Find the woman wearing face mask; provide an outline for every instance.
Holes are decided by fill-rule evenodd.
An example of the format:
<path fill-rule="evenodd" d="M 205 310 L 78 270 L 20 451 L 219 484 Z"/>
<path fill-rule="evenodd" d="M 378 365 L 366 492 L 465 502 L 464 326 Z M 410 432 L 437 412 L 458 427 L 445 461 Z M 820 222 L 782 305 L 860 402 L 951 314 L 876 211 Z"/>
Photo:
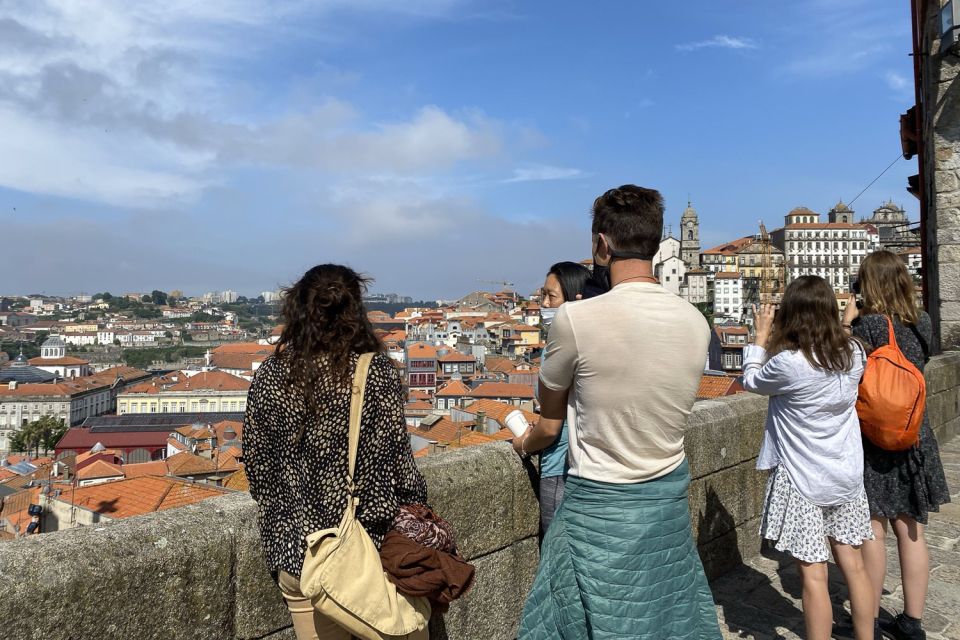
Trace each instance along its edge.
<path fill-rule="evenodd" d="M 546 532 L 563 497 L 565 476 L 567 472 L 568 425 L 564 424 L 562 431 L 554 443 L 542 450 L 540 458 L 540 492 L 539 496 L 542 533 Z M 547 275 L 542 291 L 542 319 L 544 327 L 547 331 L 559 307 L 569 301 L 574 301 L 583 295 L 585 287 L 591 276 L 589 269 L 582 265 L 572 262 L 560 262 L 552 266 Z"/>

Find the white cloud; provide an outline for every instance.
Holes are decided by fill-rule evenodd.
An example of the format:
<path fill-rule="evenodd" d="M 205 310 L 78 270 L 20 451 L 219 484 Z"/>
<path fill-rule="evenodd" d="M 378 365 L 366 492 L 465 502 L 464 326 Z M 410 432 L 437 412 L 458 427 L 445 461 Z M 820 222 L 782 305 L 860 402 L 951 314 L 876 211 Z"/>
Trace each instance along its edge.
<path fill-rule="evenodd" d="M 262 49 L 285 37 L 308 17 L 363 11 L 381 11 L 413 18 L 450 14 L 462 0 L 421 0 L 402 4 L 379 0 L 348 0 L 269 2 L 250 0 L 170 0 L 160 5 L 151 1 L 79 0 L 38 0 L 29 4 L 0 0 L 0 40 L 18 45 L 0 48 L 0 128 L 17 130 L 7 145 L 18 144 L 19 155 L 0 158 L 0 184 L 9 188 L 127 206 L 159 207 L 174 199 L 192 199 L 232 168 L 245 166 L 303 168 L 335 174 L 362 172 L 403 175 L 449 170 L 463 163 L 499 154 L 504 133 L 497 122 L 476 111 L 451 112 L 431 104 L 386 122 L 369 122 L 355 106 L 332 96 L 311 95 L 300 101 L 312 107 L 263 117 L 256 106 L 264 98 L 242 83 L 243 66 Z M 350 70 L 337 69 L 337 75 L 349 79 Z"/>
<path fill-rule="evenodd" d="M 515 169 L 513 177 L 502 181 L 505 183 L 513 183 L 537 181 L 544 181 L 565 180 L 579 178 L 585 175 L 581 170 L 574 168 L 568 168 L 545 165 L 537 165 L 528 167 Z"/>
<path fill-rule="evenodd" d="M 897 92 L 905 91 L 911 83 L 906 77 L 896 72 L 890 71 L 885 74 L 885 79 L 889 88 Z"/>
<path fill-rule="evenodd" d="M 720 34 L 705 40 L 676 45 L 676 49 L 680 51 L 694 51 L 706 48 L 722 48 L 736 50 L 751 50 L 759 48 L 759 44 L 754 40 L 750 38 Z"/>

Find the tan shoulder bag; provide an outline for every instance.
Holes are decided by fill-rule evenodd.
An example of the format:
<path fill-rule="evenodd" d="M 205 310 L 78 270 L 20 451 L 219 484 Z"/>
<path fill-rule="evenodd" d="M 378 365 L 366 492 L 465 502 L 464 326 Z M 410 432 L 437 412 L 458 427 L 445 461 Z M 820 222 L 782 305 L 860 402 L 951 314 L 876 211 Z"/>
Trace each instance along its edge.
<path fill-rule="evenodd" d="M 430 604 L 425 598 L 405 596 L 386 578 L 378 551 L 369 535 L 355 517 L 358 501 L 354 479 L 366 380 L 373 354 L 364 354 L 359 358 L 353 382 L 350 413 L 348 454 L 347 505 L 338 527 L 317 531 L 307 537 L 307 546 L 300 581 L 301 592 L 311 599 L 317 610 L 362 640 L 397 640 L 418 637 L 426 638 L 426 631 L 431 612 Z"/>

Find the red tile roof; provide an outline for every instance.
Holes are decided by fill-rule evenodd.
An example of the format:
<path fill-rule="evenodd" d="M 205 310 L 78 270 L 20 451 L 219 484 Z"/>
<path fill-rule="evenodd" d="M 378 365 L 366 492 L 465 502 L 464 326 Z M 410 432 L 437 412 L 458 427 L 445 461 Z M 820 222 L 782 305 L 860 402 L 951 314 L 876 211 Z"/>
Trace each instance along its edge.
<path fill-rule="evenodd" d="M 745 390 L 740 383 L 738 377 L 733 376 L 702 375 L 697 394 L 697 399 L 711 399 L 735 394 Z"/>
<path fill-rule="evenodd" d="M 469 392 L 470 397 L 479 398 L 513 398 L 532 399 L 535 397 L 533 387 L 529 385 L 516 384 L 493 382 L 486 382 Z"/>
<path fill-rule="evenodd" d="M 212 485 L 194 483 L 167 477 L 144 476 L 140 477 L 78 488 L 74 491 L 64 492 L 57 500 L 68 504 L 72 501 L 75 505 L 101 514 L 113 519 L 124 518 L 192 504 L 208 498 L 223 495 L 226 491 Z"/>
<path fill-rule="evenodd" d="M 249 491 L 249 481 L 243 468 L 240 468 L 225 479 L 223 486 L 227 488 L 239 491 Z"/>
<path fill-rule="evenodd" d="M 104 478 L 115 477 L 119 478 L 125 476 L 119 465 L 111 464 L 103 460 L 97 460 L 92 463 L 84 467 L 77 472 L 77 477 L 81 480 L 103 479 Z"/>
<path fill-rule="evenodd" d="M 183 477 L 187 476 L 208 474 L 216 472 L 217 466 L 214 460 L 193 454 L 189 452 L 182 452 L 170 457 L 166 460 L 168 470 L 170 474 Z"/>
<path fill-rule="evenodd" d="M 719 272 L 714 275 L 718 279 L 740 279 L 742 275 L 738 272 L 727 272 Z"/>
<path fill-rule="evenodd" d="M 142 463 L 126 464 L 120 467 L 126 478 L 135 478 L 145 476 L 166 476 L 168 472 L 166 461 L 161 460 Z"/>
<path fill-rule="evenodd" d="M 459 352 L 453 352 L 439 358 L 439 362 L 451 362 L 475 363 L 477 359 L 473 356 L 466 355 Z"/>
<path fill-rule="evenodd" d="M 32 366 L 72 366 L 89 365 L 89 361 L 79 359 L 72 357 L 66 356 L 61 358 L 47 358 L 37 357 L 29 360 L 29 364 Z"/>
<path fill-rule="evenodd" d="M 703 252 L 705 254 L 709 254 L 726 255 L 730 256 L 734 255 L 736 251 L 748 245 L 754 241 L 753 236 L 747 236 L 735 240 L 731 242 L 708 249 Z"/>
<path fill-rule="evenodd" d="M 470 414 L 476 415 L 478 411 L 484 411 L 487 417 L 494 420 L 509 433 L 509 429 L 505 429 L 505 424 L 506 416 L 515 410 L 520 410 L 529 424 L 534 425 L 539 421 L 539 415 L 496 400 L 485 399 L 481 399 L 460 410 Z"/>
<path fill-rule="evenodd" d="M 437 397 L 460 396 L 466 396 L 471 395 L 471 390 L 462 382 L 458 380 L 453 380 L 437 391 Z"/>
<path fill-rule="evenodd" d="M 436 348 L 430 345 L 422 343 L 417 343 L 408 347 L 407 359 L 436 359 L 437 355 Z"/>

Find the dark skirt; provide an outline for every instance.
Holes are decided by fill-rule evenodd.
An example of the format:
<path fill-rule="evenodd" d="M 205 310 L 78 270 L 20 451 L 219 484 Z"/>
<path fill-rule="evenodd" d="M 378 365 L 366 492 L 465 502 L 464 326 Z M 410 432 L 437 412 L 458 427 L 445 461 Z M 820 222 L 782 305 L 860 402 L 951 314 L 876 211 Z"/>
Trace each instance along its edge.
<path fill-rule="evenodd" d="M 880 449 L 864 438 L 863 442 L 865 463 L 864 482 L 872 516 L 888 518 L 907 516 L 922 524 L 927 524 L 929 512 L 938 512 L 940 505 L 950 502 L 950 495 L 947 485 L 936 438 L 925 415 L 918 444 L 908 451 L 896 452 Z"/>

